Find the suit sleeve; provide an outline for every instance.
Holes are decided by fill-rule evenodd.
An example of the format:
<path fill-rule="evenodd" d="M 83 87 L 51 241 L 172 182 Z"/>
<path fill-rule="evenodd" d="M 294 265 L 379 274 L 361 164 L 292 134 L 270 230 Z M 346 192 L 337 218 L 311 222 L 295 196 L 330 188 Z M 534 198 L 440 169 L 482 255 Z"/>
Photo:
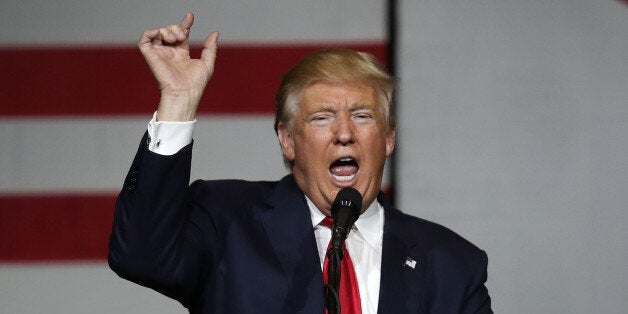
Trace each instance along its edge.
<path fill-rule="evenodd" d="M 491 308 L 491 300 L 489 296 L 488 290 L 485 285 L 487 278 L 487 267 L 488 259 L 485 252 L 481 251 L 479 262 L 475 270 L 474 276 L 473 276 L 468 288 L 466 298 L 463 303 L 463 309 L 462 313 L 475 314 L 475 313 L 488 314 L 492 314 L 493 312 Z"/>
<path fill-rule="evenodd" d="M 451 313 L 470 314 L 486 314 L 493 313 L 491 309 L 491 301 L 486 284 L 488 259 L 486 253 L 458 235 L 450 232 L 444 233 L 433 233 L 433 239 L 440 239 L 442 243 L 429 252 L 428 264 L 431 270 L 427 278 L 430 283 L 430 291 L 428 295 L 428 313 L 447 314 Z"/>
<path fill-rule="evenodd" d="M 154 289 L 161 293 L 178 300 L 186 307 L 191 302 L 210 262 L 209 253 L 211 244 L 206 241 L 212 238 L 212 230 L 211 220 L 206 217 L 200 217 L 202 213 L 194 209 L 189 186 L 192 149 L 191 143 L 172 156 L 159 155 L 148 150 L 147 145 L 148 136 L 145 134 L 125 180 L 124 186 L 116 202 L 114 221 L 109 246 L 109 266 L 121 277 Z"/>

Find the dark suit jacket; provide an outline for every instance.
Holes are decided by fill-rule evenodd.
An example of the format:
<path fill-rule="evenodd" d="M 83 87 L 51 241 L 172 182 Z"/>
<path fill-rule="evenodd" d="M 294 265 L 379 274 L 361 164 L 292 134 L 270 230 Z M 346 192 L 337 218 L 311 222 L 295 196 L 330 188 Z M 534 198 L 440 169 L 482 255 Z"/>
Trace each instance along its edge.
<path fill-rule="evenodd" d="M 189 184 L 192 144 L 172 156 L 163 156 L 150 152 L 142 143 L 135 158 L 117 202 L 109 252 L 109 266 L 122 277 L 151 288 L 178 300 L 193 313 L 324 313 L 323 278 L 310 216 L 304 195 L 290 174 L 278 182 L 252 182 L 237 180 L 199 181 Z M 379 313 L 491 313 L 489 296 L 485 286 L 487 259 L 486 254 L 453 232 L 439 225 L 394 210 L 381 194 L 378 200 L 385 208 L 385 216 L 379 306 Z M 414 268 L 405 265 L 408 258 L 417 262 Z"/>

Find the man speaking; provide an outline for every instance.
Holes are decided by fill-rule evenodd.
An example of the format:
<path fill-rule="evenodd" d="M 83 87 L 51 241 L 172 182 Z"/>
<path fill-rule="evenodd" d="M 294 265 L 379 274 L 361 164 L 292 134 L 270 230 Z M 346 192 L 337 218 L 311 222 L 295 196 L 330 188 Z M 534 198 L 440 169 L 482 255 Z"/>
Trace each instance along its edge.
<path fill-rule="evenodd" d="M 192 150 L 192 135 L 197 107 L 214 68 L 218 35 L 215 31 L 206 38 L 200 59 L 190 59 L 188 37 L 194 18 L 189 12 L 180 24 L 144 31 L 138 45 L 159 85 L 161 96 L 159 105 L 142 140 L 117 202 L 109 252 L 109 266 L 122 277 L 151 288 L 179 301 L 192 313 L 318 313 L 332 312 L 351 313 L 491 313 L 489 294 L 485 286 L 487 258 L 485 253 L 453 232 L 439 225 L 404 214 L 391 206 L 380 191 L 385 161 L 393 152 L 395 144 L 395 123 L 392 110 L 393 80 L 371 55 L 343 49 L 324 50 L 306 57 L 283 77 L 276 99 L 275 127 L 285 163 L 292 173 L 277 182 L 254 182 L 239 180 L 197 181 L 189 185 Z M 355 206 L 355 215 L 341 212 Z M 340 278 L 335 289 L 330 281 Z"/>

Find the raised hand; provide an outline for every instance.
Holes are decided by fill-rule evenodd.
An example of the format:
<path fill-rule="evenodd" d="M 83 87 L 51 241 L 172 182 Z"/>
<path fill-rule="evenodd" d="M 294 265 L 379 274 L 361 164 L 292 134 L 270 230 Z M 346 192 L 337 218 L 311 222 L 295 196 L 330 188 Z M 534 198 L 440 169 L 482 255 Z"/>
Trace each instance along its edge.
<path fill-rule="evenodd" d="M 189 39 L 190 29 L 194 21 L 194 16 L 190 11 L 180 23 L 156 29 L 148 29 L 144 31 L 138 43 L 140 49 L 159 85 L 161 96 L 157 117 L 161 121 L 189 121 L 195 119 L 196 110 L 204 89 L 210 79 L 214 69 L 217 47 L 218 32 L 212 32 L 205 40 L 200 59 L 191 59 L 190 54 Z"/>

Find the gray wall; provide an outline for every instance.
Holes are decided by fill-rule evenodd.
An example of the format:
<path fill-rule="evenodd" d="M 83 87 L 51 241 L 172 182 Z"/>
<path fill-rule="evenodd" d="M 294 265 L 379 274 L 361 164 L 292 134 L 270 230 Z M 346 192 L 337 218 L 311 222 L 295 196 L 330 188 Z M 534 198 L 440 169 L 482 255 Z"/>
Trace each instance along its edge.
<path fill-rule="evenodd" d="M 497 313 L 626 313 L 628 306 L 628 210 L 628 34 L 628 5 L 618 1 L 557 0 L 551 1 L 402 1 L 400 34 L 399 151 L 399 206 L 418 215 L 451 227 L 489 253 L 489 287 Z"/>

